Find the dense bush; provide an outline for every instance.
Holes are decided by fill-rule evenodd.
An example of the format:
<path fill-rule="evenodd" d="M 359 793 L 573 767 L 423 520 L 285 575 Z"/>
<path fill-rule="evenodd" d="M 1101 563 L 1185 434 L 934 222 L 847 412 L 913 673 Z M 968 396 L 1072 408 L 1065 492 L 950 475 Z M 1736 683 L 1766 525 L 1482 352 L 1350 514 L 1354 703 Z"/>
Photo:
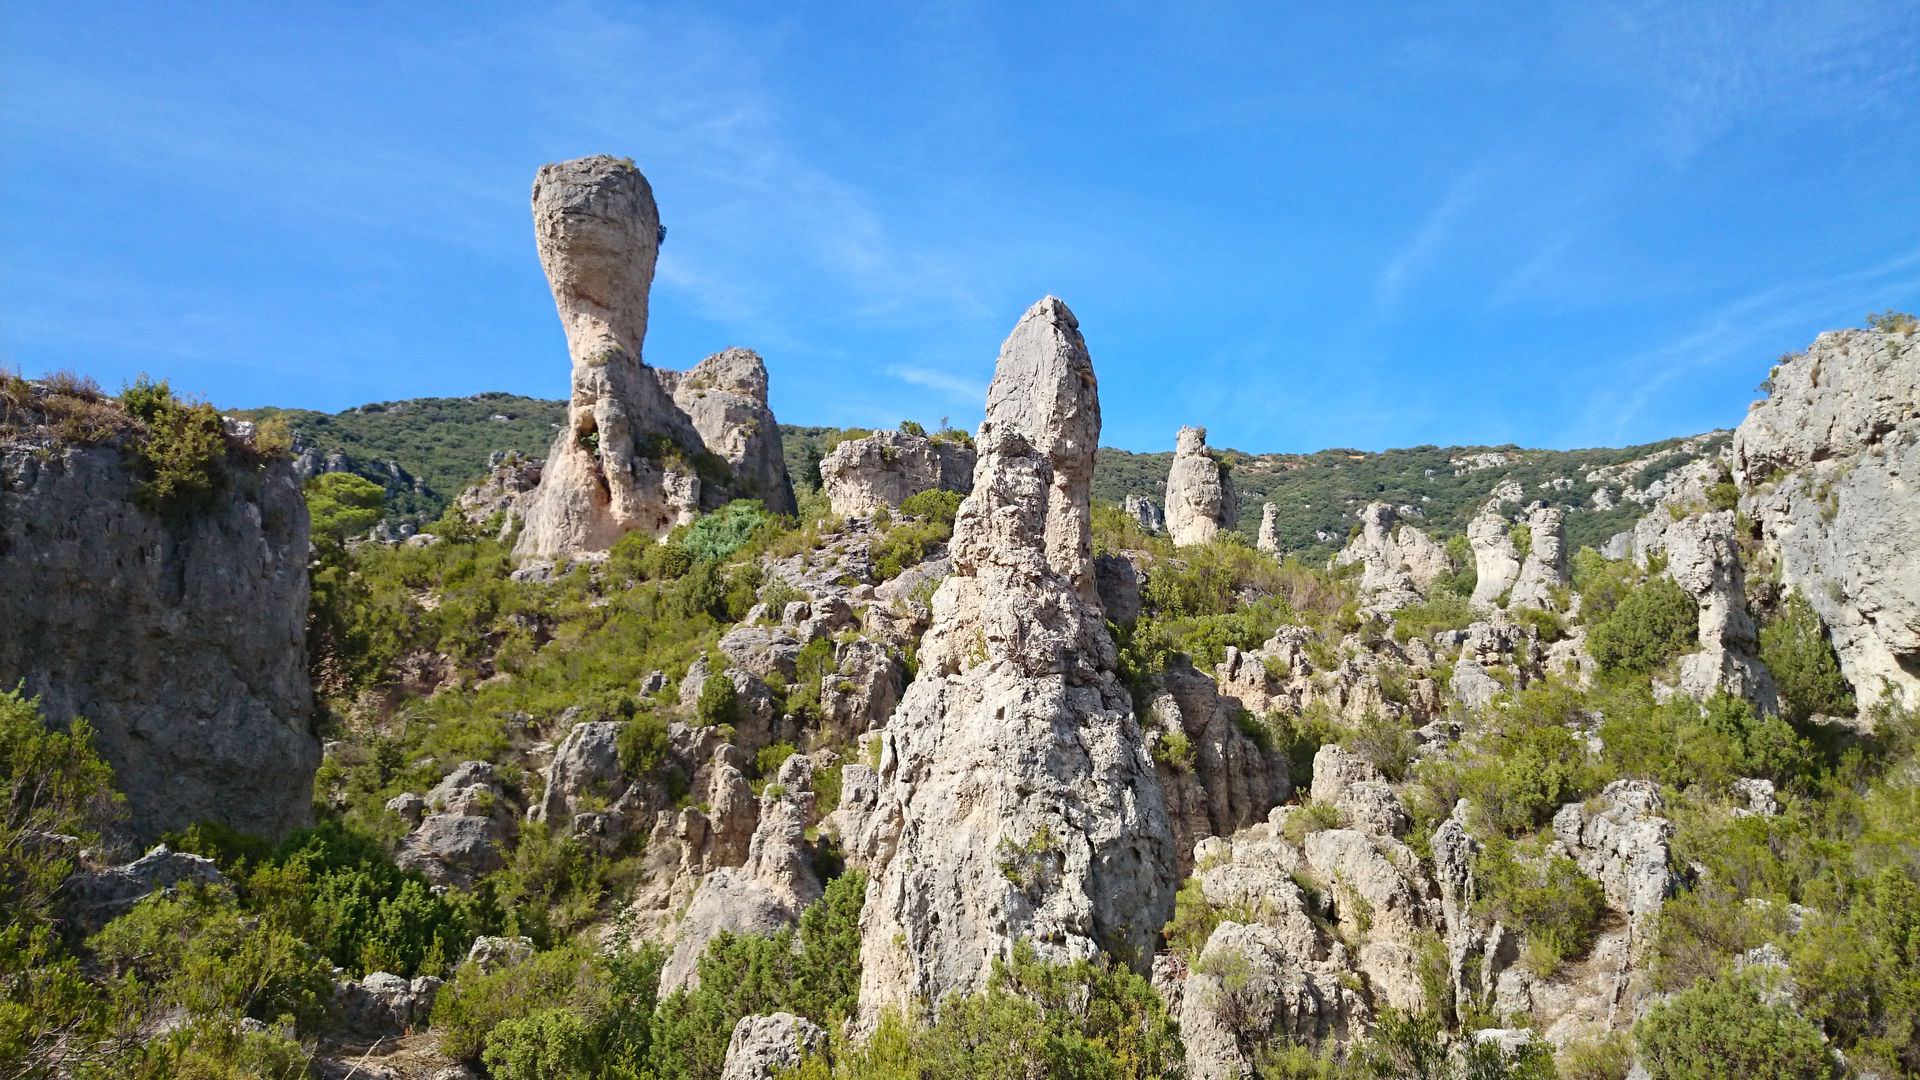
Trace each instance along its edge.
<path fill-rule="evenodd" d="M 951 539 L 954 520 L 962 497 L 956 492 L 935 489 L 918 493 L 904 500 L 899 509 L 900 519 L 893 521 L 871 549 L 875 576 L 881 580 L 889 580 L 922 561 Z"/>
<path fill-rule="evenodd" d="M 1705 981 L 1654 1005 L 1650 1013 L 1635 1025 L 1640 1061 L 1654 1080 L 1802 1080 L 1835 1075 L 1837 1070 L 1817 1027 L 1785 1005 L 1770 1004 L 1750 979 L 1729 978 Z"/>
<path fill-rule="evenodd" d="M 173 512 L 188 511 L 203 504 L 227 482 L 226 470 L 227 444 L 223 422 L 218 412 L 206 402 L 189 402 L 176 398 L 165 381 L 155 383 L 142 376 L 122 393 L 121 402 L 128 414 L 142 423 L 143 432 L 129 447 L 145 475 L 139 494 L 142 501 L 155 509 Z"/>
<path fill-rule="evenodd" d="M 1703 705 L 1681 694 L 1659 703 L 1645 684 L 1611 687 L 1600 699 L 1605 718 L 1600 729 L 1604 759 L 1614 775 L 1659 781 L 1673 788 L 1697 783 L 1719 791 L 1737 777 L 1763 777 L 1785 784 L 1801 780 L 1815 767 L 1816 750 L 1780 717 L 1760 715 L 1749 703 L 1722 692 Z"/>
<path fill-rule="evenodd" d="M 1606 901 L 1602 889 L 1565 855 L 1543 853 L 1538 845 L 1517 845 L 1498 837 L 1488 839 L 1475 863 L 1475 881 L 1480 893 L 1478 904 L 1482 912 L 1523 934 L 1525 962 L 1538 974 L 1550 977 L 1563 961 L 1584 955 L 1594 942 Z"/>
<path fill-rule="evenodd" d="M 1791 722 L 1800 723 L 1814 715 L 1851 716 L 1855 710 L 1854 697 L 1839 668 L 1838 659 L 1818 616 L 1804 596 L 1796 592 L 1787 597 L 1779 612 L 1760 629 L 1760 655 L 1777 685 L 1782 715 Z"/>
<path fill-rule="evenodd" d="M 311 535 L 316 544 L 338 546 L 350 538 L 366 533 L 381 519 L 386 494 L 380 486 L 350 473 L 324 473 L 309 480 L 305 487 L 305 498 L 309 513 Z"/>
<path fill-rule="evenodd" d="M 1676 581 L 1664 575 L 1655 575 L 1626 592 L 1611 611 L 1597 621 L 1590 621 L 1589 652 L 1604 671 L 1642 673 L 1656 669 L 1697 643 L 1698 609 L 1694 600 Z"/>
<path fill-rule="evenodd" d="M 725 560 L 746 545 L 756 532 L 772 523 L 772 518 L 757 500 L 735 500 L 716 512 L 700 517 L 678 535 L 677 542 L 695 562 L 706 560 Z"/>
<path fill-rule="evenodd" d="M 1518 835 L 1544 824 L 1558 807 L 1598 789 L 1602 778 L 1594 766 L 1588 742 L 1573 730 L 1586 721 L 1588 704 L 1581 690 L 1556 680 L 1546 680 L 1501 698 L 1481 716 L 1482 728 L 1469 746 L 1452 758 L 1434 758 L 1423 763 L 1415 774 L 1421 788 L 1415 803 L 1435 823 L 1451 809 L 1458 798 L 1467 797 L 1480 832 Z"/>

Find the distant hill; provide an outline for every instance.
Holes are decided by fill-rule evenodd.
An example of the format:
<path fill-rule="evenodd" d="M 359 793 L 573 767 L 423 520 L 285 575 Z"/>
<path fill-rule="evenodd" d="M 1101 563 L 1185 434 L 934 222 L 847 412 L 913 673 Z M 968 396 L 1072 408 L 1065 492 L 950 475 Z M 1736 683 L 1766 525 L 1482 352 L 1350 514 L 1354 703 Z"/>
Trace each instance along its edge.
<path fill-rule="evenodd" d="M 1729 432 L 1716 432 L 1632 447 L 1552 451 L 1515 447 L 1417 447 L 1377 453 L 1335 448 L 1308 454 L 1254 454 L 1225 449 L 1239 501 L 1239 529 L 1251 537 L 1257 530 L 1264 501 L 1276 503 L 1282 547 L 1312 557 L 1325 557 L 1345 542 L 1358 508 L 1376 499 L 1419 511 L 1414 520 L 1438 536 L 1458 535 L 1495 486 L 1510 479 L 1522 488 L 1526 501 L 1539 499 L 1568 510 L 1568 538 L 1573 548 L 1598 544 L 1639 519 L 1652 487 L 1666 473 L 1726 445 Z M 236 413 L 251 418 L 284 415 L 301 443 L 321 456 L 343 454 L 349 469 L 389 488 L 391 518 L 424 522 L 434 519 L 461 490 L 485 473 L 490 454 L 505 449 L 542 457 L 565 416 L 565 402 L 490 393 L 463 398 L 424 398 L 364 405 L 338 413 L 266 408 Z M 1131 494 L 1162 500 L 1172 452 L 1142 454 L 1104 447 L 1097 461 L 1093 494 L 1116 503 Z M 846 428 L 782 424 L 787 466 L 797 486 L 809 485 L 823 447 Z"/>

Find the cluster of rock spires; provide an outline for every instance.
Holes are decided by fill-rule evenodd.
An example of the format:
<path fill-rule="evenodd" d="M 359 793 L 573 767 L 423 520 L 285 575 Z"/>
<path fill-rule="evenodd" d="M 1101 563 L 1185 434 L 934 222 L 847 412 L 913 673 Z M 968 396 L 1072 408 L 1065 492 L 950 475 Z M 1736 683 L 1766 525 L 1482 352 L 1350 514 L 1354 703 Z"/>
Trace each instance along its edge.
<path fill-rule="evenodd" d="M 649 296 L 663 231 L 650 186 L 631 161 L 603 155 L 543 166 L 535 180 L 532 199 L 537 247 L 564 329 L 573 368 L 568 418 L 547 457 L 537 488 L 528 502 L 518 554 L 546 558 L 603 550 L 628 531 L 658 536 L 736 497 L 757 497 L 776 512 L 792 512 L 794 499 L 784 468 L 780 430 L 767 403 L 767 373 L 761 358 L 746 349 L 726 349 L 682 374 L 651 367 L 642 360 Z"/>

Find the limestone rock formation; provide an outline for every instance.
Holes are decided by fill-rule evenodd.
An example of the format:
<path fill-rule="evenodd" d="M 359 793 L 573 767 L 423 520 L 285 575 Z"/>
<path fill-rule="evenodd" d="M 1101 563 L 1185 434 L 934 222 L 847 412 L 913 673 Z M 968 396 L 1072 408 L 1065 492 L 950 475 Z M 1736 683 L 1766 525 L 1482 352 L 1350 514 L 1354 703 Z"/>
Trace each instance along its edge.
<path fill-rule="evenodd" d="M 1227 835 L 1263 819 L 1291 791 L 1286 758 L 1276 750 L 1263 748 L 1241 729 L 1241 703 L 1221 694 L 1214 680 L 1194 669 L 1184 656 L 1175 656 L 1157 679 L 1146 713 L 1156 724 L 1147 733 L 1176 842 L 1179 873 L 1187 873 L 1194 844 L 1207 836 Z"/>
<path fill-rule="evenodd" d="M 1498 492 L 1469 524 L 1467 534 L 1476 563 L 1477 577 L 1470 603 L 1478 610 L 1489 610 L 1502 604 L 1521 572 L 1521 560 L 1510 534 L 1510 522 L 1501 508 L 1501 499 Z"/>
<path fill-rule="evenodd" d="M 229 883 L 210 858 L 171 850 L 166 844 L 156 845 L 140 858 L 124 865 L 76 871 L 61 884 L 59 898 L 61 912 L 73 925 L 89 933 L 96 931 L 151 895 L 171 893 L 179 885 L 224 886 Z"/>
<path fill-rule="evenodd" d="M 1176 451 L 1167 482 L 1165 515 L 1168 532 L 1176 545 L 1184 546 L 1204 543 L 1213 539 L 1221 529 L 1230 527 L 1235 515 L 1233 490 L 1225 468 L 1207 449 L 1205 428 L 1181 427 L 1178 434 Z"/>
<path fill-rule="evenodd" d="M 1271 554 L 1279 554 L 1279 544 L 1277 532 L 1278 522 L 1278 508 L 1270 501 L 1263 505 L 1262 517 L 1256 543 L 1258 550 Z"/>
<path fill-rule="evenodd" d="M 784 762 L 774 784 L 760 797 L 757 820 L 744 863 L 736 867 L 724 866 L 712 871 L 701 881 L 675 935 L 674 947 L 661 973 L 660 992 L 664 995 L 682 987 L 697 985 L 697 962 L 710 940 L 721 932 L 770 933 L 795 924 L 804 908 L 820 898 L 824 890 L 812 867 L 811 849 L 804 836 L 814 804 L 810 759 L 796 754 Z"/>
<path fill-rule="evenodd" d="M 744 348 L 730 348 L 707 358 L 685 373 L 658 371 L 675 404 L 688 417 L 705 450 L 719 456 L 732 470 L 734 496 L 758 498 L 775 513 L 794 513 L 794 496 L 785 465 L 781 432 L 768 403 L 768 374 L 761 356 Z"/>
<path fill-rule="evenodd" d="M 542 459 L 523 457 L 513 451 L 499 451 L 490 456 L 488 475 L 462 492 L 455 500 L 453 509 L 472 525 L 482 525 L 497 514 L 502 516 L 502 536 L 512 528 L 512 520 L 524 517 L 531 502 L 532 493 L 538 489 L 544 463 Z"/>
<path fill-rule="evenodd" d="M 757 355 L 737 348 L 721 352 L 684 374 L 658 370 L 642 362 L 649 298 L 662 231 L 650 186 L 630 160 L 602 155 L 542 166 L 534 183 L 532 201 L 537 247 L 567 339 L 573 369 L 568 418 L 547 456 L 538 488 L 529 501 L 516 554 L 546 558 L 605 549 L 629 530 L 658 536 L 737 495 L 756 496 L 778 511 L 792 508 L 791 492 L 784 477 L 779 429 L 767 404 L 765 367 Z"/>
<path fill-rule="evenodd" d="M 1073 314 L 1052 296 L 1028 310 L 1003 346 L 989 395 L 974 488 L 956 516 L 952 573 L 933 598 L 933 621 L 920 650 L 920 669 L 883 735 L 878 797 L 851 849 L 876 853 L 862 921 L 862 1014 L 870 1022 L 883 1008 L 983 989 L 996 959 L 1027 938 L 1047 960 L 1086 958 L 1101 950 L 1144 965 L 1156 930 L 1170 913 L 1174 857 L 1164 804 L 1126 692 L 1114 674 L 1115 652 L 1097 600 L 1090 540 L 1089 488 L 1101 419 L 1093 368 Z"/>
<path fill-rule="evenodd" d="M 769 1080 L 797 1066 L 806 1055 L 824 1050 L 827 1044 L 827 1032 L 812 1022 L 789 1012 L 744 1016 L 734 1027 L 726 1054 L 721 1080 Z"/>
<path fill-rule="evenodd" d="M 972 491 L 975 450 L 964 442 L 888 430 L 839 443 L 820 462 L 822 489 L 827 495 L 835 513 L 844 516 L 869 515 L 881 507 L 896 508 L 907 498 L 926 490 Z"/>
<path fill-rule="evenodd" d="M 1420 601 L 1436 579 L 1450 568 L 1445 548 L 1417 527 L 1399 522 L 1395 508 L 1381 501 L 1368 504 L 1358 514 L 1362 528 L 1334 558 L 1339 565 L 1359 563 L 1363 566 L 1360 588 L 1363 610 L 1371 614 L 1385 615 Z"/>
<path fill-rule="evenodd" d="M 1137 521 L 1148 535 L 1158 535 L 1165 531 L 1165 519 L 1160 507 L 1152 499 L 1137 495 L 1129 495 L 1124 498 L 1122 506 L 1125 513 Z"/>
<path fill-rule="evenodd" d="M 419 805 L 422 815 L 411 833 L 403 839 L 395 853 L 395 862 L 405 868 L 419 871 L 436 884 L 467 887 L 484 874 L 505 865 L 504 846 L 517 825 L 516 815 L 491 763 L 470 760 L 459 765 L 430 790 Z"/>
<path fill-rule="evenodd" d="M 1746 606 L 1744 570 L 1737 551 L 1734 511 L 1707 512 L 1696 510 L 1676 519 L 1666 508 L 1677 504 L 1663 501 L 1633 529 L 1633 555 L 1644 565 L 1654 555 L 1664 555 L 1666 572 L 1697 601 L 1700 651 L 1679 658 L 1679 689 L 1701 701 L 1722 689 L 1769 709 L 1775 705 L 1773 680 L 1757 657 L 1757 630 Z"/>
<path fill-rule="evenodd" d="M 1864 704 L 1877 700 L 1887 689 L 1910 706 L 1920 705 L 1920 547 L 1912 539 L 1920 534 L 1920 334 L 1883 330 L 1853 330 L 1821 334 L 1805 353 L 1773 369 L 1769 398 L 1754 407 L 1735 432 L 1732 466 L 1745 492 L 1740 508 L 1755 521 L 1778 560 L 1784 585 L 1804 595 L 1829 629 L 1843 672 Z"/>
<path fill-rule="evenodd" d="M 1657 787 L 1648 781 L 1622 780 L 1612 782 L 1588 805 L 1573 802 L 1561 807 L 1552 822 L 1555 835 L 1589 876 L 1600 882 L 1606 892 L 1609 904 L 1638 922 L 1655 913 L 1680 882 L 1670 867 L 1669 841 L 1674 827 L 1661 815 L 1662 803 Z"/>
<path fill-rule="evenodd" d="M 222 489 L 203 504 L 165 515 L 145 507 L 138 496 L 142 478 L 117 444 L 77 445 L 20 427 L 18 435 L 0 431 L 0 686 L 41 696 L 44 717 L 59 726 L 83 716 L 95 727 L 95 743 L 128 798 L 129 827 L 143 839 L 206 821 L 272 838 L 311 822 L 312 778 L 320 760 L 320 744 L 311 731 L 312 698 L 306 649 L 308 513 L 287 461 L 253 462 L 237 447 L 229 452 Z"/>
<path fill-rule="evenodd" d="M 1529 549 L 1513 583 L 1509 606 L 1552 608 L 1557 606 L 1554 593 L 1569 583 L 1563 512 L 1542 504 L 1536 504 L 1529 509 L 1526 523 Z"/>
<path fill-rule="evenodd" d="M 410 980 L 384 971 L 375 971 L 358 981 L 336 982 L 331 1009 L 335 1022 L 344 1033 L 362 1039 L 385 1039 L 403 1036 L 418 1028 L 425 1029 L 442 980 L 431 976 L 420 976 Z"/>

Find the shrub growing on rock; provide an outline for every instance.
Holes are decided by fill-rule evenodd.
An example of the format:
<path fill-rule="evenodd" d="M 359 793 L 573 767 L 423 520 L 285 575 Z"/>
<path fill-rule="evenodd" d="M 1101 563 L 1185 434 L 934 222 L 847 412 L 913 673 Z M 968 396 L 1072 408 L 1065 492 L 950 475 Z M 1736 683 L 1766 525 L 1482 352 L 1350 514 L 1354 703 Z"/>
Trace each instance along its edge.
<path fill-rule="evenodd" d="M 1789 595 L 1777 615 L 1760 629 L 1760 657 L 1774 677 L 1778 690 L 1782 714 L 1789 722 L 1798 724 L 1817 714 L 1851 716 L 1856 709 L 1853 695 L 1841 672 L 1835 651 L 1826 636 L 1820 619 L 1804 596 L 1797 592 Z"/>
<path fill-rule="evenodd" d="M 1655 1080 L 1808 1080 L 1836 1075 L 1835 1065 L 1817 1026 L 1785 1005 L 1769 1003 L 1751 979 L 1731 977 L 1703 981 L 1656 1005 L 1634 1028 L 1642 1065 Z"/>
<path fill-rule="evenodd" d="M 1610 613 L 1591 625 L 1588 649 L 1602 670 L 1630 673 L 1648 673 L 1697 643 L 1698 607 L 1692 597 L 1672 578 L 1657 574 L 1624 594 Z"/>

